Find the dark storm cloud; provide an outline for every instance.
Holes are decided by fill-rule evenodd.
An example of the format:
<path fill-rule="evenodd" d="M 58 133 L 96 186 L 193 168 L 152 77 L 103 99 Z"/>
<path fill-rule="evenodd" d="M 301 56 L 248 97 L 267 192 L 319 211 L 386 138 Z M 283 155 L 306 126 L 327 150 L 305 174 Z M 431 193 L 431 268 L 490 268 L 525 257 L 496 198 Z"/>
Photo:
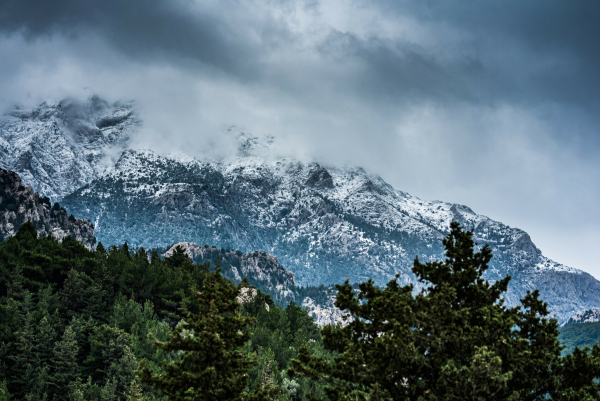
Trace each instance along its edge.
<path fill-rule="evenodd" d="M 475 100 L 478 91 L 473 83 L 481 80 L 482 66 L 479 61 L 467 57 L 454 61 L 441 60 L 421 46 L 404 41 L 397 41 L 375 37 L 360 38 L 353 34 L 334 31 L 318 46 L 321 53 L 333 61 L 337 58 L 358 58 L 368 67 L 354 83 L 365 94 L 370 94 L 374 101 L 377 97 L 384 102 L 403 99 L 413 102 L 425 99 L 434 99 L 438 101 L 444 101 L 460 99 L 467 100 Z"/>
<path fill-rule="evenodd" d="M 476 1 L 451 0 L 435 2 L 382 1 L 377 3 L 388 12 L 399 14 L 410 13 L 422 21 L 438 24 L 448 24 L 469 33 L 471 37 L 454 51 L 476 49 L 479 61 L 494 82 L 494 89 L 506 96 L 517 98 L 524 97 L 528 99 L 543 98 L 597 108 L 600 90 L 600 52 L 598 44 L 600 37 L 600 3 L 592 1 L 574 2 L 537 0 L 529 1 L 510 0 L 500 2 L 488 0 Z"/>
<path fill-rule="evenodd" d="M 19 33 L 30 39 L 59 35 L 70 37 L 76 37 L 92 33 L 97 33 L 104 37 L 116 48 L 134 58 L 153 58 L 168 62 L 188 60 L 194 60 L 223 71 L 240 75 L 246 75 L 256 62 L 254 58 L 256 44 L 246 39 L 244 30 L 228 23 L 226 18 L 209 14 L 211 10 L 203 10 L 186 0 L 109 0 L 95 1 L 67 0 L 49 1 L 10 0 L 0 2 L 0 30 L 6 34 Z M 235 2 L 224 0 L 221 6 L 224 10 L 228 5 L 235 6 Z"/>
<path fill-rule="evenodd" d="M 507 2 L 450 0 L 441 2 L 386 1 L 372 2 L 386 13 L 411 16 L 426 25 L 444 24 L 462 33 L 462 37 L 452 40 L 442 40 L 430 47 L 402 38 L 385 38 L 372 34 L 362 38 L 352 32 L 332 29 L 315 45 L 324 58 L 360 61 L 365 67 L 363 73 L 338 82 L 338 87 L 371 97 L 396 101 L 422 99 L 441 101 L 461 100 L 482 102 L 505 101 L 519 102 L 560 101 L 597 111 L 600 89 L 600 54 L 597 43 L 600 36 L 600 2 L 512 1 Z M 78 36 L 93 32 L 104 37 L 116 48 L 133 58 L 149 58 L 170 63 L 199 62 L 244 81 L 282 80 L 281 85 L 293 85 L 272 62 L 273 56 L 294 47 L 304 33 L 291 33 L 286 18 L 275 18 L 267 12 L 257 18 L 251 18 L 256 9 L 246 2 L 230 0 L 203 4 L 182 0 L 108 0 L 92 2 L 72 0 L 45 1 L 9 0 L 1 3 L 0 30 L 6 34 L 19 33 L 31 39 L 54 35 Z M 266 4 L 274 9 L 286 7 L 286 0 Z M 292 66 L 290 73 L 311 74 L 300 66 Z M 432 35 L 445 35 L 433 28 Z M 314 2 L 310 6 L 316 9 L 320 3 Z"/>
<path fill-rule="evenodd" d="M 542 99 L 576 104 L 594 111 L 598 106 L 600 87 L 600 52 L 597 47 L 600 36 L 600 2 L 527 1 L 480 1 L 450 0 L 441 2 L 387 1 L 372 2 L 387 13 L 408 14 L 425 24 L 446 24 L 465 34 L 462 38 L 440 43 L 445 49 L 429 48 L 402 38 L 382 38 L 375 35 L 359 38 L 355 33 L 332 30 L 316 46 L 322 55 L 361 61 L 365 64 L 364 74 L 338 84 L 366 94 L 399 100 L 421 97 L 437 101 L 450 100 L 484 101 L 503 100 L 536 102 Z M 230 74 L 238 79 L 263 80 L 278 75 L 277 67 L 268 61 L 270 56 L 295 45 L 298 34 L 291 33 L 285 19 L 267 15 L 257 19 L 245 18 L 238 13 L 253 14 L 253 7 L 238 1 L 226 0 L 208 6 L 185 0 L 107 0 L 91 2 L 72 0 L 45 1 L 5 0 L 0 5 L 0 32 L 19 33 L 31 39 L 53 35 L 79 36 L 92 32 L 99 33 L 117 48 L 132 57 L 154 57 L 160 61 L 180 63 L 193 60 Z M 286 1 L 268 3 L 273 8 L 285 6 Z"/>
<path fill-rule="evenodd" d="M 276 19 L 268 16 L 256 19 L 246 19 L 231 10 L 241 5 L 236 1 L 222 1 L 214 8 L 200 6 L 190 1 L 140 0 L 110 0 L 95 2 L 71 0 L 48 1 L 10 0 L 2 3 L 0 17 L 0 31 L 6 34 L 18 33 L 30 39 L 59 35 L 75 37 L 92 33 L 100 34 L 116 48 L 134 58 L 152 58 L 159 61 L 179 64 L 194 61 L 213 67 L 243 81 L 281 79 L 280 85 L 294 86 L 289 77 L 282 77 L 278 66 L 268 61 L 271 56 L 294 47 L 304 33 L 291 33 L 285 18 Z M 352 33 L 330 29 L 325 37 L 315 45 L 323 57 L 340 58 L 344 61 L 359 60 L 365 64 L 365 72 L 359 76 L 337 82 L 338 90 L 352 90 L 374 98 L 412 99 L 416 96 L 435 99 L 474 98 L 477 94 L 469 84 L 481 71 L 481 64 L 476 60 L 468 58 L 450 62 L 439 60 L 427 49 L 404 40 L 383 39 L 376 36 L 361 38 Z M 312 74 L 299 66 L 291 66 L 290 74 Z M 273 8 L 285 6 L 286 1 L 272 3 Z M 247 7 L 248 15 L 253 13 L 253 7 Z"/>

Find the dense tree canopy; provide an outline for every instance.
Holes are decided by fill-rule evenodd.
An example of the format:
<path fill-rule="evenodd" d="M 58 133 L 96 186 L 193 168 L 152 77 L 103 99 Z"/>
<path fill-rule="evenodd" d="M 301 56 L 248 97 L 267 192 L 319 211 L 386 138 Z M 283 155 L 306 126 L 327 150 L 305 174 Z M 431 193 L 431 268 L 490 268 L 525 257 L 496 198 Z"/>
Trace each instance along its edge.
<path fill-rule="evenodd" d="M 510 277 L 491 284 L 482 278 L 492 256 L 491 250 L 485 245 L 478 253 L 470 232 L 463 231 L 457 223 L 452 223 L 450 233 L 444 241 L 446 260 L 424 263 L 415 260 L 413 272 L 428 287 L 416 294 L 412 286 L 400 286 L 393 280 L 384 288 L 378 288 L 370 281 L 360 284 L 358 293 L 348 284 L 340 285 L 336 305 L 349 313 L 346 327 L 327 326 L 322 330 L 324 346 L 336 354 L 333 363 L 312 354 L 303 347 L 290 375 L 323 380 L 329 384 L 325 391 L 330 400 L 542 400 L 546 399 L 567 400 L 599 399 L 600 347 L 583 350 L 576 349 L 572 355 L 561 357 L 557 320 L 548 318 L 547 304 L 538 299 L 538 291 L 527 294 L 518 308 L 505 307 L 501 294 L 506 290 Z"/>
<path fill-rule="evenodd" d="M 487 245 L 479 249 L 469 234 L 453 223 L 445 243 L 447 260 L 423 263 L 416 259 L 413 271 L 426 288 L 417 293 L 412 286 L 399 286 L 395 280 L 380 289 L 370 281 L 354 287 L 348 283 L 338 286 L 337 306 L 349 313 L 345 324 L 318 329 L 307 312 L 292 302 L 288 306 L 276 305 L 270 296 L 243 282 L 236 286 L 206 264 L 194 264 L 179 248 L 170 258 L 162 259 L 156 251 L 130 250 L 126 245 L 91 251 L 67 236 L 61 243 L 50 237 L 38 237 L 32 224 L 25 223 L 16 235 L 0 243 L 0 399 L 66 400 L 260 399 L 265 396 L 282 401 L 315 399 L 330 400 L 599 400 L 600 347 L 576 349 L 562 357 L 556 320 L 548 317 L 547 307 L 535 291 L 526 295 L 518 308 L 508 308 L 501 300 L 510 278 L 490 283 L 482 278 L 492 255 Z"/>
<path fill-rule="evenodd" d="M 196 293 L 198 314 L 188 312 L 171 334 L 168 341 L 162 342 L 154 340 L 157 347 L 167 352 L 181 352 L 181 358 L 164 366 L 164 373 L 155 373 L 142 361 L 140 373 L 142 381 L 165 394 L 171 400 L 203 400 L 210 401 L 233 400 L 268 400 L 279 392 L 272 383 L 257 387 L 253 393 L 246 392 L 248 381 L 247 371 L 256 364 L 253 358 L 241 352 L 241 348 L 251 337 L 249 327 L 255 320 L 241 314 L 238 298 L 243 284 L 237 287 L 230 281 L 224 278 L 217 267 L 216 273 L 207 273 L 201 290 Z"/>
<path fill-rule="evenodd" d="M 167 389 L 140 382 L 137 372 L 143 359 L 145 371 L 155 375 L 165 374 L 164 365 L 186 363 L 185 351 L 156 346 L 148 337 L 149 332 L 157 342 L 165 343 L 188 324 L 195 324 L 187 315 L 198 316 L 206 312 L 207 297 L 217 296 L 209 291 L 217 276 L 208 264 L 195 264 L 179 249 L 171 258 L 163 259 L 154 251 L 149 255 L 143 248 L 132 252 L 127 246 L 106 248 L 99 243 L 96 251 L 91 251 L 67 236 L 61 243 L 50 237 L 38 237 L 33 225 L 25 223 L 16 234 L 0 244 L 0 399 L 55 400 L 138 400 L 167 399 Z M 307 394 L 322 395 L 321 386 L 304 379 L 291 380 L 285 372 L 302 344 L 306 343 L 314 353 L 325 355 L 318 329 L 305 311 L 293 304 L 283 308 L 273 302 L 268 294 L 252 289 L 254 295 L 241 306 L 229 301 L 224 303 L 228 308 L 214 310 L 215 317 L 234 314 L 248 324 L 238 342 L 229 344 L 227 356 L 243 353 L 241 360 L 256 361 L 238 366 L 237 371 L 246 370 L 247 379 L 238 383 L 246 395 L 268 383 L 281 390 L 275 400 L 306 399 Z M 228 297 L 232 296 L 238 287 L 221 277 L 218 282 Z M 202 302 L 198 301 L 198 292 L 205 294 Z"/>

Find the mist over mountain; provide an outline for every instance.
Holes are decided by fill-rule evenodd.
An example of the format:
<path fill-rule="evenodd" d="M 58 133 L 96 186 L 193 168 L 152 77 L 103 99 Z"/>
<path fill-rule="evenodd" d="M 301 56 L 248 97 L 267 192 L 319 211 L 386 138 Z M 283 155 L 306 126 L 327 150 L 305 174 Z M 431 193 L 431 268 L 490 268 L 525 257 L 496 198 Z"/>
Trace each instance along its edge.
<path fill-rule="evenodd" d="M 0 120 L 0 167 L 17 172 L 24 181 L 33 186 L 35 190 L 56 201 L 101 175 L 107 168 L 112 167 L 127 143 L 136 126 L 140 125 L 140 120 L 133 114 L 133 103 L 118 103 L 110 104 L 94 95 L 84 104 L 68 98 L 59 102 L 45 102 L 33 109 L 28 109 L 18 105 L 6 113 Z"/>
<path fill-rule="evenodd" d="M 486 278 L 496 280 L 510 273 L 513 278 L 505 300 L 512 306 L 529 290 L 540 289 L 542 296 L 561 320 L 580 312 L 600 306 L 600 283 L 587 273 L 550 260 L 537 248 L 527 233 L 476 213 L 467 206 L 439 201 L 424 201 L 392 187 L 381 178 L 358 167 L 341 167 L 275 155 L 277 137 L 258 138 L 238 129 L 230 129 L 224 134 L 236 146 L 228 157 L 196 158 L 180 154 L 164 156 L 149 150 L 128 148 L 128 142 L 142 122 L 131 104 L 108 104 L 95 97 L 82 107 L 74 108 L 67 103 L 44 104 L 33 110 L 14 109 L 3 121 L 0 130 L 3 147 L 0 164 L 18 172 L 36 190 L 58 199 L 69 212 L 92 221 L 98 239 L 106 245 L 127 243 L 135 247 L 164 247 L 183 241 L 249 252 L 257 250 L 274 255 L 285 268 L 292 271 L 299 286 L 364 281 L 372 277 L 380 286 L 400 274 L 400 282 L 419 285 L 410 271 L 413 259 L 430 260 L 443 258 L 442 239 L 448 231 L 450 222 L 459 221 L 465 228 L 473 230 L 476 243 L 490 245 L 495 253 Z"/>

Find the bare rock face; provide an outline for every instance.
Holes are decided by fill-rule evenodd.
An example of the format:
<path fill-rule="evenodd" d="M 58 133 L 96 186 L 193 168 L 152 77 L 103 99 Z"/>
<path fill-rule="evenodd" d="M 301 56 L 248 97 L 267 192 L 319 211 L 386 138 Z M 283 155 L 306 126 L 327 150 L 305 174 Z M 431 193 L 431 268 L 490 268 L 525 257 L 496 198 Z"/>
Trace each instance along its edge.
<path fill-rule="evenodd" d="M 305 183 L 305 185 L 313 188 L 324 189 L 333 189 L 334 187 L 333 179 L 329 172 L 323 167 L 317 164 L 314 164 L 309 171 L 308 178 Z"/>
<path fill-rule="evenodd" d="M 290 271 L 284 269 L 275 256 L 261 251 L 255 251 L 244 254 L 239 251 L 234 251 L 206 246 L 200 246 L 192 242 L 178 242 L 162 255 L 167 257 L 171 257 L 179 245 L 195 263 L 204 263 L 209 262 L 214 265 L 219 259 L 223 275 L 234 281 L 239 282 L 245 277 L 248 279 L 249 283 L 269 293 L 276 302 L 286 302 L 293 301 L 305 308 L 318 326 L 322 326 L 327 324 L 346 323 L 342 320 L 343 312 L 334 305 L 337 291 L 333 286 L 327 287 L 323 286 L 310 288 L 307 296 L 307 288 L 297 288 L 294 274 Z M 242 304 L 251 300 L 256 294 L 256 288 L 243 287 L 237 302 Z M 268 312 L 269 307 L 264 305 Z"/>
<path fill-rule="evenodd" d="M 16 233 L 22 224 L 28 221 L 34 224 L 39 235 L 47 236 L 51 235 L 60 241 L 65 237 L 69 235 L 85 245 L 89 249 L 95 249 L 96 240 L 93 227 L 89 221 L 84 219 L 78 219 L 68 215 L 67 211 L 56 204 L 51 206 L 49 198 L 41 196 L 33 190 L 30 185 L 22 185 L 21 179 L 17 173 L 0 168 L 0 240 L 4 240 Z"/>

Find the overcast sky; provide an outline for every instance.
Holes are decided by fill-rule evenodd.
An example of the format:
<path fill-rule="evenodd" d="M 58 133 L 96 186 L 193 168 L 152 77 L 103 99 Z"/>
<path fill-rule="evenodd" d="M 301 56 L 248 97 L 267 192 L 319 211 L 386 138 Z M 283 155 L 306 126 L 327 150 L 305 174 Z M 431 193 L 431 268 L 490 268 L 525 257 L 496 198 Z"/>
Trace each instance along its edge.
<path fill-rule="evenodd" d="M 145 124 L 140 143 L 155 150 L 183 150 L 199 156 L 219 143 L 224 128 L 234 125 L 258 135 L 276 135 L 282 151 L 336 165 L 359 165 L 383 177 L 396 188 L 428 200 L 436 199 L 469 205 L 474 211 L 527 231 L 545 256 L 600 277 L 600 2 L 595 1 L 387 0 L 148 0 L 56 1 L 0 0 L 0 109 L 17 102 L 32 105 L 43 99 L 82 98 L 97 94 L 111 101 L 135 99 Z"/>

